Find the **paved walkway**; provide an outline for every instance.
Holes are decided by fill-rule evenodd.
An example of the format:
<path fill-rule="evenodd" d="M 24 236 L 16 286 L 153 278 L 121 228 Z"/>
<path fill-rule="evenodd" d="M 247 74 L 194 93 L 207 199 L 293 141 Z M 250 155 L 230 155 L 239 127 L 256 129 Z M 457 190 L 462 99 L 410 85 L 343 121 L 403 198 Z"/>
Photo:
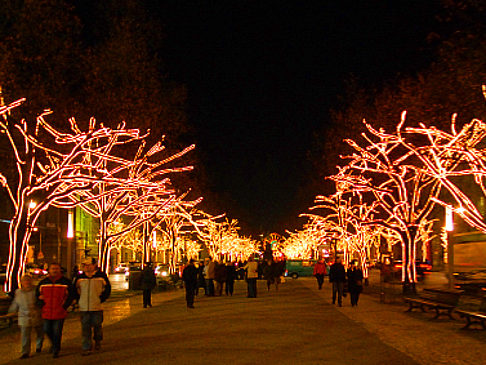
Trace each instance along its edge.
<path fill-rule="evenodd" d="M 374 296 L 362 295 L 358 308 L 349 307 L 349 297 L 341 309 L 330 304 L 329 284 L 319 292 L 313 279 L 288 280 L 279 290 L 267 293 L 263 282 L 259 282 L 259 297 L 255 299 L 246 298 L 245 284 L 237 281 L 235 297 L 198 298 L 195 310 L 186 310 L 182 291 L 154 294 L 154 308 L 142 309 L 139 295 L 116 303 L 109 303 L 105 315 L 103 350 L 87 358 L 80 355 L 80 327 L 77 318 L 69 319 L 66 324 L 61 355 L 58 360 L 52 360 L 46 352 L 26 360 L 18 360 L 18 332 L 0 337 L 0 363 L 43 364 L 47 363 L 76 364 L 98 363 L 103 364 L 216 364 L 220 363 L 241 364 L 436 364 L 486 364 L 486 355 L 482 351 L 486 342 L 486 331 L 461 331 L 462 322 L 446 320 L 432 322 L 431 315 L 420 313 L 404 313 L 404 306 L 380 304 Z"/>

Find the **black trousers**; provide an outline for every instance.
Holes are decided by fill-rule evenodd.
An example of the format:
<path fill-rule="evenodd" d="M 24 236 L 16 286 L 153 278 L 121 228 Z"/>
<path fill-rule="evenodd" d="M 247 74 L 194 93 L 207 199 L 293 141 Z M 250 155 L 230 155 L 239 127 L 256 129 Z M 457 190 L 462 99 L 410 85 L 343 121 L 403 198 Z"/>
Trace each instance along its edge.
<path fill-rule="evenodd" d="M 351 304 L 353 306 L 357 306 L 358 304 L 359 297 L 361 290 L 359 289 L 351 289 L 349 290 L 350 294 Z"/>
<path fill-rule="evenodd" d="M 227 280 L 226 283 L 225 289 L 226 295 L 233 295 L 234 287 L 234 280 Z"/>
<path fill-rule="evenodd" d="M 187 283 L 185 287 L 186 293 L 186 299 L 187 305 L 188 307 L 193 306 L 194 303 L 195 291 L 196 286 L 192 285 L 187 285 Z"/>
<path fill-rule="evenodd" d="M 150 307 L 152 306 L 151 301 L 151 289 L 143 289 L 143 306 L 145 309 L 148 305 Z"/>
<path fill-rule="evenodd" d="M 317 280 L 318 285 L 318 289 L 322 289 L 323 284 L 324 280 L 324 274 L 316 274 L 315 276 Z"/>

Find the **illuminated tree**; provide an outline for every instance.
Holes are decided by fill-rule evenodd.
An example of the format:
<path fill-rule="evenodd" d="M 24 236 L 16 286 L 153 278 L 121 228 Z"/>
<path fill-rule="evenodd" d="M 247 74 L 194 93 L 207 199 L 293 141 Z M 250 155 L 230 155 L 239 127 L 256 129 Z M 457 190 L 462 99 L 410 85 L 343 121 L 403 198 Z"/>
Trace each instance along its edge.
<path fill-rule="evenodd" d="M 486 124 L 475 118 L 469 123 L 465 124 L 461 130 L 457 131 L 455 121 L 456 115 L 453 115 L 450 133 L 431 127 L 427 127 L 423 124 L 417 128 L 406 128 L 404 133 L 426 136 L 430 144 L 421 148 L 414 149 L 413 152 L 427 168 L 425 173 L 438 181 L 442 187 L 449 192 L 448 201 L 442 196 L 436 196 L 432 199 L 461 217 L 470 225 L 486 233 L 486 223 L 483 215 L 477 205 L 478 197 L 473 194 L 477 191 L 471 188 L 475 183 L 479 188 L 480 193 L 486 197 L 485 179 L 486 175 L 485 151 L 484 144 L 486 137 Z"/>
<path fill-rule="evenodd" d="M 383 233 L 383 228 L 369 224 L 368 222 L 373 221 L 374 209 L 374 204 L 366 204 L 363 200 L 361 194 L 351 192 L 339 191 L 330 197 L 320 196 L 316 197 L 316 205 L 310 209 L 313 210 L 318 209 L 323 210 L 322 219 L 313 221 L 321 226 L 321 230 L 325 229 L 330 232 L 333 238 L 344 252 L 345 263 L 349 263 L 349 257 L 351 257 L 356 253 L 359 257 L 364 277 L 368 278 L 368 265 L 370 248 L 377 245 Z"/>
<path fill-rule="evenodd" d="M 9 178 L 4 174 L 0 174 L 0 182 L 5 189 L 14 207 L 14 212 L 9 229 L 10 253 L 7 265 L 7 278 L 4 289 L 9 292 L 18 286 L 18 281 L 23 272 L 27 251 L 27 246 L 33 229 L 41 213 L 51 206 L 70 208 L 87 202 L 83 200 L 72 200 L 71 197 L 93 190 L 100 184 L 120 185 L 125 181 L 126 170 L 130 165 L 124 160 L 111 155 L 113 149 L 141 138 L 138 129 L 125 129 L 123 122 L 116 130 L 101 125 L 97 127 L 95 120 L 91 119 L 86 131 L 81 130 L 74 118 L 70 119 L 70 132 L 60 131 L 47 122 L 45 118 L 50 112 L 48 111 L 39 116 L 34 126 L 25 120 L 18 122 L 9 121 L 7 117 L 8 112 L 22 103 L 23 99 L 0 109 L 0 113 L 4 118 L 0 120 L 0 128 L 9 145 L 17 171 L 17 178 Z M 91 197 L 95 199 L 106 194 L 103 190 Z"/>
<path fill-rule="evenodd" d="M 191 166 L 168 168 L 167 164 L 179 158 L 194 148 L 194 144 L 176 154 L 163 158 L 159 155 L 164 151 L 162 143 L 158 143 L 145 152 L 145 142 L 142 140 L 133 160 L 120 158 L 116 159 L 124 167 L 120 169 L 124 174 L 124 179 L 118 184 L 110 184 L 102 183 L 97 185 L 94 189 L 82 191 L 78 194 L 69 196 L 68 205 L 73 202 L 81 206 L 86 212 L 99 220 L 100 227 L 98 248 L 100 265 L 102 270 L 107 271 L 109 267 L 110 250 L 115 245 L 117 240 L 128 232 L 149 222 L 155 218 L 167 214 L 173 206 L 181 203 L 182 196 L 178 197 L 170 185 L 170 180 L 166 177 L 170 173 L 192 170 Z M 121 231 L 110 230 L 110 226 L 122 219 L 126 226 Z M 149 245 L 147 237 L 144 238 L 145 246 Z M 149 248 L 145 247 L 144 253 L 150 252 Z M 144 256 L 144 261 L 149 261 Z"/>
<path fill-rule="evenodd" d="M 220 220 L 224 217 L 223 215 L 213 216 L 204 212 L 199 212 L 201 218 L 197 219 L 194 227 L 199 237 L 205 244 L 210 256 L 214 259 L 221 259 L 223 256 L 231 260 L 237 257 L 246 259 L 252 254 L 258 251 L 258 243 L 249 237 L 244 237 L 239 234 L 238 220 L 233 220 L 229 221 L 228 219 Z"/>
<path fill-rule="evenodd" d="M 193 216 L 198 212 L 193 208 L 202 201 L 202 197 L 193 201 L 185 201 L 181 200 L 170 208 L 161 214 L 157 214 L 151 218 L 151 223 L 152 229 L 160 232 L 171 254 L 170 266 L 171 272 L 175 272 L 176 265 L 179 259 L 178 254 L 181 250 L 185 253 L 187 253 L 187 248 L 185 235 L 192 234 L 197 223 L 195 222 Z M 191 250 L 191 258 L 197 248 L 194 245 L 190 244 Z"/>
<path fill-rule="evenodd" d="M 368 133 L 363 133 L 364 144 L 361 145 L 351 140 L 346 140 L 355 151 L 352 155 L 344 157 L 349 163 L 343 167 L 339 168 L 339 172 L 331 177 L 341 189 L 362 194 L 365 200 L 374 202 L 375 215 L 367 220 L 367 224 L 381 226 L 395 232 L 400 238 L 402 249 L 402 280 L 404 284 L 404 291 L 415 290 L 416 274 L 415 264 L 417 243 L 422 239 L 423 227 L 430 225 L 430 216 L 441 189 L 441 185 L 438 181 L 425 172 L 428 168 L 423 162 L 413 151 L 427 142 L 425 137 L 413 139 L 404 139 L 402 133 L 402 128 L 405 121 L 405 112 L 394 133 L 386 133 L 384 129 L 376 130 L 364 121 Z"/>
<path fill-rule="evenodd" d="M 323 241 L 323 236 L 317 234 L 313 226 L 309 225 L 306 225 L 303 230 L 301 230 L 294 232 L 287 232 L 289 235 L 282 245 L 281 251 L 287 258 L 292 259 L 312 259 L 314 254 Z"/>

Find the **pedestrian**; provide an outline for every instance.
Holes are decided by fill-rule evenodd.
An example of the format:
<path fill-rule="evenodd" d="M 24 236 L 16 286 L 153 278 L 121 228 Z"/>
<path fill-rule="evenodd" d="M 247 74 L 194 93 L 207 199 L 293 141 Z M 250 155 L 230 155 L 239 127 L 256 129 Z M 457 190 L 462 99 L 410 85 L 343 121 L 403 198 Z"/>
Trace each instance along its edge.
<path fill-rule="evenodd" d="M 36 304 L 35 289 L 33 285 L 32 277 L 28 275 L 23 275 L 20 281 L 21 285 L 19 289 L 16 290 L 14 298 L 8 310 L 9 313 L 18 312 L 18 324 L 20 328 L 21 336 L 21 359 L 29 358 L 31 349 L 31 335 L 33 329 L 36 334 L 36 352 L 41 353 L 43 342 L 43 334 L 41 312 L 39 308 Z"/>
<path fill-rule="evenodd" d="M 215 270 L 215 264 L 212 260 L 212 258 L 207 258 L 209 259 L 206 259 L 205 271 L 205 275 L 206 285 L 208 289 L 208 296 L 214 296 L 215 292 L 214 286 Z"/>
<path fill-rule="evenodd" d="M 236 270 L 235 263 L 232 262 L 228 262 L 226 266 L 226 282 L 225 291 L 226 295 L 228 295 L 232 296 L 234 291 L 234 284 L 236 277 Z"/>
<path fill-rule="evenodd" d="M 154 270 L 151 263 L 149 262 L 144 264 L 145 265 L 140 277 L 140 285 L 143 292 L 143 308 L 152 307 L 151 299 L 151 295 L 152 291 L 156 286 L 156 278 Z"/>
<path fill-rule="evenodd" d="M 204 261 L 200 261 L 199 263 L 199 267 L 197 269 L 197 287 L 195 290 L 195 295 L 198 295 L 199 289 L 199 288 L 203 288 L 204 290 L 205 295 L 208 295 L 208 291 L 206 285 L 206 283 L 204 275 L 205 268 Z"/>
<path fill-rule="evenodd" d="M 348 282 L 348 290 L 350 294 L 351 304 L 353 307 L 358 305 L 359 296 L 362 291 L 363 287 L 362 280 L 363 282 L 363 274 L 362 270 L 358 268 L 358 261 L 355 259 L 351 261 L 351 265 L 347 272 Z"/>
<path fill-rule="evenodd" d="M 256 298 L 257 296 L 257 290 L 258 268 L 258 264 L 251 255 L 248 261 L 248 263 L 243 267 L 246 271 L 246 276 L 248 292 L 248 298 Z"/>
<path fill-rule="evenodd" d="M 48 276 L 39 282 L 36 291 L 36 298 L 40 306 L 42 306 L 41 314 L 43 321 L 43 330 L 50 340 L 52 345 L 50 351 L 53 355 L 53 358 L 57 358 L 61 349 L 62 333 L 64 321 L 67 315 L 67 310 L 76 296 L 71 281 L 64 277 L 61 271 L 61 266 L 57 263 L 51 263 L 48 268 Z"/>
<path fill-rule="evenodd" d="M 82 356 L 91 354 L 93 348 L 92 343 L 92 339 L 94 339 L 94 349 L 98 352 L 101 348 L 101 342 L 103 338 L 102 326 L 103 318 L 103 312 L 102 303 L 106 301 L 110 295 L 111 291 L 111 286 L 108 278 L 106 274 L 100 270 L 97 270 L 96 259 L 88 259 L 83 262 L 83 273 L 77 277 L 75 284 L 75 288 L 77 292 L 79 309 L 81 317 L 82 339 Z"/>
<path fill-rule="evenodd" d="M 264 264 L 264 266 L 262 270 L 264 280 L 266 280 L 267 287 L 267 291 L 269 291 L 271 286 L 275 281 L 275 275 L 276 271 L 275 269 L 275 265 L 272 259 L 267 259 Z"/>
<path fill-rule="evenodd" d="M 313 274 L 316 277 L 318 285 L 318 289 L 321 290 L 323 285 L 324 279 L 324 277 L 327 272 L 326 263 L 321 257 L 316 263 L 314 267 Z"/>
<path fill-rule="evenodd" d="M 345 269 L 342 263 L 342 259 L 338 256 L 332 266 L 331 264 L 329 275 L 329 279 L 332 284 L 332 289 L 333 295 L 332 300 L 334 305 L 336 301 L 336 295 L 337 293 L 338 305 L 342 308 L 342 299 L 344 291 L 344 284 L 346 280 L 346 274 Z"/>
<path fill-rule="evenodd" d="M 216 282 L 215 289 L 215 295 L 217 296 L 221 296 L 222 294 L 224 284 L 226 281 L 226 266 L 224 262 L 223 261 L 219 262 L 215 261 L 215 270 L 214 281 Z"/>
<path fill-rule="evenodd" d="M 182 278 L 184 282 L 185 286 L 187 307 L 190 308 L 194 308 L 194 299 L 195 289 L 197 286 L 197 269 L 194 264 L 194 260 L 190 259 L 189 263 L 184 269 L 182 274 Z"/>
<path fill-rule="evenodd" d="M 281 259 L 274 262 L 274 280 L 276 288 L 276 291 L 278 291 L 279 286 L 282 282 L 285 274 L 286 268 L 286 261 L 285 259 Z"/>

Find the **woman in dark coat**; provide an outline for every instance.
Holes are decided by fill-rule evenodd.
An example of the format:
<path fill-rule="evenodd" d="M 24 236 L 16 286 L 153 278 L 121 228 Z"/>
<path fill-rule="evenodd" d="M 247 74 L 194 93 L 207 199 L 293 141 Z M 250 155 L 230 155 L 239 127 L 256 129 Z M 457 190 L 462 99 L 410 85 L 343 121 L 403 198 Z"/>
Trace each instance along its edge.
<path fill-rule="evenodd" d="M 226 266 L 226 284 L 225 289 L 226 295 L 228 295 L 232 296 L 233 294 L 234 286 L 234 282 L 236 278 L 236 271 L 235 264 L 231 262 L 228 262 Z"/>
<path fill-rule="evenodd" d="M 347 272 L 348 284 L 348 290 L 350 294 L 351 304 L 353 307 L 358 305 L 359 296 L 362 290 L 363 286 L 362 287 L 363 275 L 362 270 L 358 268 L 358 260 L 352 260 L 351 265 Z"/>
<path fill-rule="evenodd" d="M 221 296 L 222 294 L 223 286 L 226 281 L 226 265 L 222 262 L 215 262 L 215 275 L 214 279 L 216 282 L 215 295 L 217 296 Z"/>
<path fill-rule="evenodd" d="M 154 270 L 151 263 L 146 263 L 146 264 L 141 274 L 140 279 L 140 284 L 143 291 L 143 308 L 152 307 L 151 300 L 151 291 L 155 288 L 156 284 L 156 278 Z"/>

